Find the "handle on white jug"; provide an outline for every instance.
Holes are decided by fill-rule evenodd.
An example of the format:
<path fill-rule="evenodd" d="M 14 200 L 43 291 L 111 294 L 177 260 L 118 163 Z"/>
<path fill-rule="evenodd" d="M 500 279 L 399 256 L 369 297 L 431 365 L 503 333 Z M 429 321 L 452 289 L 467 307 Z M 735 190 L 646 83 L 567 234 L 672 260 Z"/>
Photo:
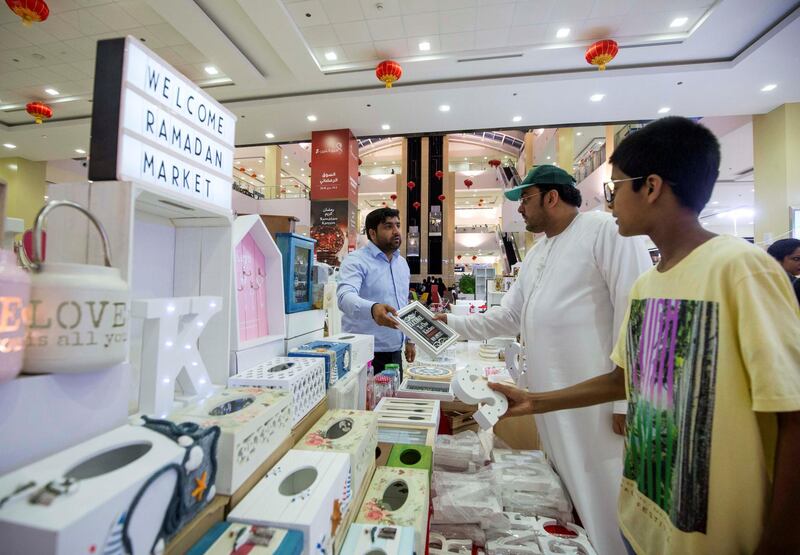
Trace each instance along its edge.
<path fill-rule="evenodd" d="M 69 201 L 62 200 L 60 201 L 52 201 L 46 204 L 37 214 L 33 228 L 32 239 L 32 256 L 30 262 L 32 270 L 37 271 L 41 271 L 42 257 L 42 232 L 47 218 L 50 212 L 59 207 L 69 207 L 78 210 L 88 217 L 99 233 L 103 242 L 105 266 L 110 267 L 112 266 L 109 240 L 105 230 L 101 223 L 90 211 L 80 204 Z"/>

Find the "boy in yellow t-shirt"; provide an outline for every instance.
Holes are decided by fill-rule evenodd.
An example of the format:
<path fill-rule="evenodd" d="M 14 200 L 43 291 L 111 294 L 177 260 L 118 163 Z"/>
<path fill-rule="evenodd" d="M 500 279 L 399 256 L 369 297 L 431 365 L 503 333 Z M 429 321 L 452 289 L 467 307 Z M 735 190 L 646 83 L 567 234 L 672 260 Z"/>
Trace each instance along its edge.
<path fill-rule="evenodd" d="M 605 193 L 623 236 L 648 234 L 661 252 L 661 263 L 638 278 L 631 291 L 628 313 L 612 356 L 617 368 L 610 373 L 558 391 L 531 393 L 500 384 L 491 385 L 510 399 L 509 416 L 575 408 L 625 398 L 629 400 L 623 473 L 619 504 L 619 523 L 629 552 L 641 554 L 800 554 L 800 473 L 795 469 L 800 462 L 800 314 L 788 280 L 780 266 L 765 252 L 739 238 L 714 235 L 703 228 L 697 217 L 708 201 L 718 175 L 720 156 L 718 141 L 708 129 L 686 118 L 670 117 L 652 123 L 625 139 L 612 154 L 613 179 L 605 184 Z"/>

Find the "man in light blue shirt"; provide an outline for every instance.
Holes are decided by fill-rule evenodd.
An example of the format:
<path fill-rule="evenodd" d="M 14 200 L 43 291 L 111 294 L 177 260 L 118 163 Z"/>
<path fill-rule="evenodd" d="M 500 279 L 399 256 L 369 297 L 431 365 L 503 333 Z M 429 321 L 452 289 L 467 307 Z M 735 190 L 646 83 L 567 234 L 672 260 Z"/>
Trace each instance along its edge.
<path fill-rule="evenodd" d="M 410 268 L 399 252 L 401 241 L 399 210 L 382 208 L 373 211 L 366 217 L 365 232 L 369 240 L 369 244 L 347 255 L 342 262 L 337 293 L 338 305 L 342 313 L 342 328 L 345 332 L 373 335 L 375 343 L 375 356 L 372 364 L 376 373 L 382 371 L 387 363 L 395 363 L 399 365 L 402 380 L 402 350 L 405 339 L 396 322 L 390 315 L 407 304 L 410 284 Z M 405 340 L 405 355 L 409 363 L 414 361 L 416 353 L 414 344 Z"/>

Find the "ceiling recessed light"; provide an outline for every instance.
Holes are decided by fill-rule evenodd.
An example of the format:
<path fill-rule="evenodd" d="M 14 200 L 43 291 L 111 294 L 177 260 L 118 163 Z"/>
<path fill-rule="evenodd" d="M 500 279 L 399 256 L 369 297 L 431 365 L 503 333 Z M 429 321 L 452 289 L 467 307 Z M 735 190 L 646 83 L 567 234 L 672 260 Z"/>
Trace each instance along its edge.
<path fill-rule="evenodd" d="M 605 94 L 600 93 L 596 93 L 591 96 L 590 99 L 593 102 L 598 102 L 602 101 L 605 96 Z"/>
<path fill-rule="evenodd" d="M 307 119 L 309 122 L 313 122 L 317 121 L 317 116 L 313 115 L 314 114 L 309 114 L 308 116 L 307 114 Z"/>
<path fill-rule="evenodd" d="M 429 51 L 431 48 L 430 42 L 425 41 L 421 42 L 420 42 L 418 46 L 420 51 Z"/>
<path fill-rule="evenodd" d="M 16 145 L 9 143 L 4 143 L 3 146 L 8 149 L 13 149 L 17 148 Z"/>
<path fill-rule="evenodd" d="M 522 120 L 522 116 L 514 116 L 512 119 L 513 122 L 520 122 Z"/>
<path fill-rule="evenodd" d="M 381 126 L 382 130 L 390 130 L 391 128 L 392 127 L 388 124 L 382 124 Z"/>
<path fill-rule="evenodd" d="M 83 149 L 77 148 L 79 149 L 75 149 L 75 152 L 79 154 L 86 154 L 86 151 Z"/>
<path fill-rule="evenodd" d="M 660 114 L 664 114 L 669 112 L 671 108 L 667 107 L 663 107 L 658 110 L 659 115 Z"/>
<path fill-rule="evenodd" d="M 672 28 L 681 27 L 687 23 L 688 19 L 687 17 L 678 17 L 680 18 L 676 18 L 671 22 L 670 27 Z"/>
<path fill-rule="evenodd" d="M 264 177 L 264 175 L 263 174 L 259 174 L 259 178 L 263 179 Z"/>
<path fill-rule="evenodd" d="M 484 156 L 484 158 L 482 159 L 487 160 L 488 158 L 488 156 Z"/>
<path fill-rule="evenodd" d="M 582 132 L 578 132 L 577 131 L 576 136 L 582 136 Z"/>
<path fill-rule="evenodd" d="M 212 66 L 206 66 L 204 69 L 207 74 L 213 76 L 218 75 L 219 73 L 218 69 L 216 67 Z"/>
<path fill-rule="evenodd" d="M 288 161 L 288 155 L 284 155 L 284 159 L 287 159 Z"/>
<path fill-rule="evenodd" d="M 48 94 L 52 96 L 56 96 L 60 94 L 58 90 L 52 88 L 48 88 L 44 91 Z"/>
<path fill-rule="evenodd" d="M 777 88 L 777 85 L 775 84 L 768 84 L 761 88 L 761 91 L 764 92 L 769 92 Z"/>
<path fill-rule="evenodd" d="M 331 61 L 335 61 L 339 58 L 338 57 L 336 53 L 332 51 L 325 52 L 325 56 L 326 60 Z"/>
<path fill-rule="evenodd" d="M 290 166 L 290 163 L 288 162 L 285 163 L 286 166 Z"/>
<path fill-rule="evenodd" d="M 444 112 L 449 112 L 450 110 L 450 106 L 445 104 L 439 106 L 439 111 Z"/>
<path fill-rule="evenodd" d="M 561 28 L 557 30 L 556 37 L 558 38 L 566 38 L 570 33 L 570 28 Z"/>
<path fill-rule="evenodd" d="M 269 139 L 272 139 L 276 136 L 273 133 L 269 132 L 265 134 L 265 137 Z"/>
<path fill-rule="evenodd" d="M 550 160 L 551 158 L 551 156 L 547 156 L 547 160 Z"/>

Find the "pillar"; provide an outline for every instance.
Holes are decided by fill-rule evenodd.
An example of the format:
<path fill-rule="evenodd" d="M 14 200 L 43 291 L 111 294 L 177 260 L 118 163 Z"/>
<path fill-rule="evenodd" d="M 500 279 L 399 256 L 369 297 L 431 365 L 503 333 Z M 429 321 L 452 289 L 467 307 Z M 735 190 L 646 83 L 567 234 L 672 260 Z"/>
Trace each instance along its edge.
<path fill-rule="evenodd" d="M 6 206 L 7 217 L 24 219 L 25 229 L 30 229 L 33 224 L 34 218 L 45 202 L 46 188 L 46 162 L 37 162 L 18 157 L 0 158 L 0 178 L 8 183 Z"/>
<path fill-rule="evenodd" d="M 264 177 L 264 183 L 266 188 L 265 195 L 268 198 L 280 198 L 281 180 L 282 148 L 278 145 L 270 145 L 265 147 L 264 158 L 264 167 L 263 171 Z"/>
<path fill-rule="evenodd" d="M 791 207 L 800 208 L 800 160 L 797 155 L 800 150 L 800 102 L 783 105 L 766 114 L 754 116 L 753 121 L 754 167 L 754 181 L 755 193 L 754 206 L 755 242 L 768 244 L 780 238 L 791 237 Z"/>
<path fill-rule="evenodd" d="M 535 144 L 536 136 L 534 132 L 529 131 L 524 134 L 523 152 L 524 156 L 523 155 L 524 164 L 519 169 L 520 176 L 524 178 L 528 171 L 532 168 L 535 163 Z"/>
<path fill-rule="evenodd" d="M 556 132 L 556 165 L 566 171 L 571 173 L 574 160 L 574 128 L 559 128 Z"/>
<path fill-rule="evenodd" d="M 455 226 L 456 192 L 455 173 L 449 171 L 449 136 L 445 134 L 442 154 L 443 182 L 443 193 L 446 198 L 443 204 L 442 237 L 443 241 L 442 256 L 443 260 L 442 269 L 442 278 L 447 285 L 453 285 L 455 281 L 454 269 L 455 261 Z"/>

